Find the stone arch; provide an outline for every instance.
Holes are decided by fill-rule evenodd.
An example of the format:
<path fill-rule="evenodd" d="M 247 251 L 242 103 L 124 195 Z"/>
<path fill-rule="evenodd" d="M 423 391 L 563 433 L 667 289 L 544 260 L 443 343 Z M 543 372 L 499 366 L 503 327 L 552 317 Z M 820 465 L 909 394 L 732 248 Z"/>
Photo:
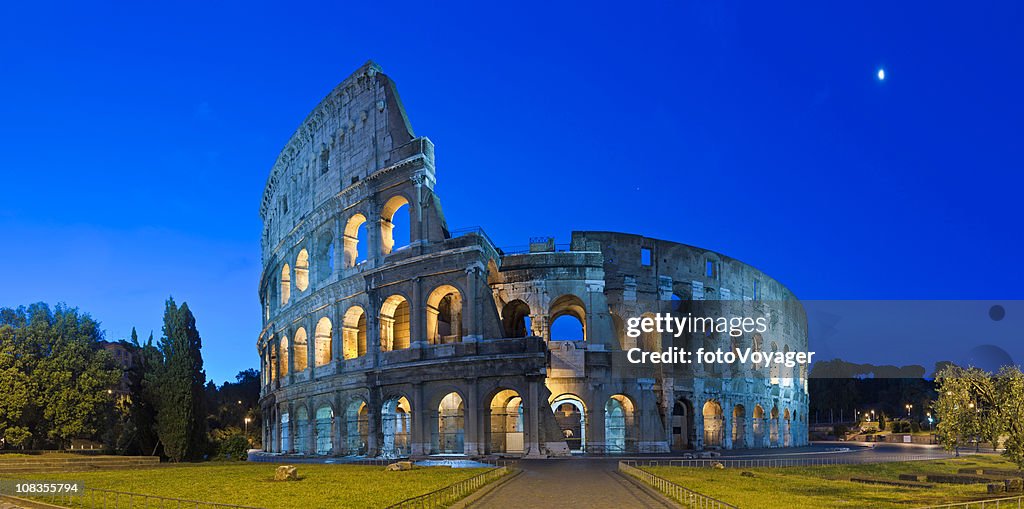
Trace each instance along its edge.
<path fill-rule="evenodd" d="M 303 327 L 299 327 L 295 332 L 292 343 L 293 361 L 295 372 L 301 372 L 308 368 L 308 344 L 307 333 Z"/>
<path fill-rule="evenodd" d="M 314 259 L 315 260 L 316 272 L 318 280 L 324 280 L 328 278 L 333 274 L 334 268 L 334 248 L 333 235 L 328 231 L 321 233 L 316 244 L 316 251 Z"/>
<path fill-rule="evenodd" d="M 487 429 L 488 438 L 486 443 L 488 453 L 507 454 L 521 454 L 525 452 L 524 431 L 524 414 L 523 399 L 520 393 L 513 389 L 504 388 L 497 391 L 489 400 L 489 404 L 485 409 L 488 413 L 486 421 L 490 424 Z"/>
<path fill-rule="evenodd" d="M 754 445 L 762 448 L 765 440 L 765 413 L 764 409 L 759 403 L 754 406 L 752 426 Z"/>
<path fill-rule="evenodd" d="M 353 305 L 348 308 L 343 318 L 342 331 L 343 338 L 342 342 L 343 354 L 343 358 L 347 360 L 356 358 L 365 355 L 367 350 L 367 331 L 366 314 L 360 305 Z"/>
<path fill-rule="evenodd" d="M 279 412 L 279 417 L 278 424 L 280 432 L 280 438 L 279 451 L 283 453 L 287 453 L 292 451 L 291 417 L 287 407 Z"/>
<path fill-rule="evenodd" d="M 385 299 L 382 304 L 379 317 L 380 323 L 380 349 L 384 352 L 410 348 L 410 309 L 409 302 L 402 294 L 394 294 Z"/>
<path fill-rule="evenodd" d="M 380 234 L 381 242 L 381 250 L 383 255 L 391 254 L 395 249 L 396 241 L 394 237 L 395 219 L 397 213 L 401 208 L 406 207 L 410 204 L 410 200 L 402 194 L 396 194 L 387 200 L 381 210 Z M 406 216 L 410 226 L 410 239 L 405 239 L 407 243 L 411 243 L 411 212 Z M 399 244 L 400 247 L 407 244 Z"/>
<path fill-rule="evenodd" d="M 388 458 L 393 458 L 409 456 L 411 452 L 412 418 L 412 405 L 407 397 L 400 395 L 388 398 L 382 405 L 381 414 L 381 421 L 383 436 L 381 455 Z"/>
<path fill-rule="evenodd" d="M 368 407 L 365 400 L 361 397 L 353 397 L 346 406 L 345 414 L 346 446 L 348 455 L 364 455 L 367 453 L 369 430 Z"/>
<path fill-rule="evenodd" d="M 615 394 L 608 399 L 605 405 L 605 449 L 606 453 L 618 454 L 636 451 L 637 447 L 635 407 L 633 402 L 628 396 L 621 394 Z"/>
<path fill-rule="evenodd" d="M 346 223 L 343 236 L 343 250 L 344 248 L 343 264 L 344 268 L 352 268 L 366 259 L 366 251 L 365 246 L 360 246 L 360 235 L 361 231 L 365 236 L 365 228 L 366 218 L 363 214 L 357 213 L 351 216 Z"/>
<path fill-rule="evenodd" d="M 501 312 L 504 337 L 509 338 L 517 338 L 526 337 L 532 334 L 532 325 L 530 315 L 530 309 L 527 303 L 519 299 L 515 299 L 505 304 L 502 308 Z"/>
<path fill-rule="evenodd" d="M 649 332 L 643 331 L 641 329 L 641 334 L 639 338 L 639 342 L 638 346 L 644 351 L 649 352 L 658 352 L 662 351 L 662 338 L 660 333 L 656 329 Z M 647 312 L 641 315 L 641 319 L 648 318 L 653 321 L 655 318 L 655 314 Z"/>
<path fill-rule="evenodd" d="M 549 307 L 549 341 L 569 339 L 576 339 L 574 338 L 557 338 L 555 333 L 551 332 L 554 328 L 557 321 L 563 317 L 572 317 L 578 322 L 580 339 L 587 340 L 586 319 L 586 307 L 582 300 L 578 296 L 571 294 L 567 294 L 554 299 Z"/>
<path fill-rule="evenodd" d="M 743 404 L 737 404 L 733 406 L 732 419 L 732 425 L 731 436 L 733 448 L 738 448 L 745 447 L 746 431 L 746 410 Z"/>
<path fill-rule="evenodd" d="M 636 342 L 635 338 L 629 338 L 625 332 L 625 325 L 623 319 L 618 314 L 613 311 L 609 311 L 612 320 L 613 328 L 613 333 L 622 350 L 628 350 L 636 346 Z"/>
<path fill-rule="evenodd" d="M 279 346 L 278 342 L 275 341 L 270 344 L 268 348 L 270 351 L 268 361 L 270 369 L 270 382 L 279 379 L 280 373 L 280 367 Z"/>
<path fill-rule="evenodd" d="M 295 287 L 301 292 L 306 290 L 309 285 L 309 255 L 307 250 L 303 247 L 299 252 L 296 258 L 294 271 L 295 273 Z"/>
<path fill-rule="evenodd" d="M 334 450 L 333 434 L 335 414 L 333 406 L 328 402 L 324 402 L 317 406 L 314 414 L 315 422 L 314 430 L 316 447 L 315 452 L 318 455 L 326 455 L 331 454 Z"/>
<path fill-rule="evenodd" d="M 332 324 L 330 319 L 325 316 L 317 322 L 314 341 L 315 345 L 315 361 L 317 367 L 329 364 L 332 359 Z"/>
<path fill-rule="evenodd" d="M 308 445 L 309 437 L 308 433 L 309 427 L 309 411 L 304 403 L 301 403 L 294 409 L 295 417 L 294 431 L 295 429 L 294 448 L 295 452 L 299 454 L 309 454 Z"/>
<path fill-rule="evenodd" d="M 674 451 L 680 451 L 694 448 L 695 429 L 694 418 L 694 408 L 692 402 L 688 399 L 680 397 L 676 399 L 673 406 L 671 423 L 672 431 L 672 440 L 671 449 Z"/>
<path fill-rule="evenodd" d="M 426 313 L 427 335 L 428 341 L 432 344 L 444 344 L 460 342 L 464 332 L 462 316 L 463 296 L 457 287 L 447 284 L 442 284 L 431 291 L 426 302 Z"/>
<path fill-rule="evenodd" d="M 585 452 L 587 443 L 586 439 L 587 413 L 585 402 L 577 395 L 570 393 L 565 393 L 551 399 L 551 408 L 554 413 L 556 422 L 571 453 L 580 454 Z"/>
<path fill-rule="evenodd" d="M 282 376 L 287 376 L 290 371 L 290 349 L 291 347 L 288 339 L 286 335 L 282 334 L 278 341 L 279 345 L 279 363 L 280 361 L 279 374 Z"/>
<path fill-rule="evenodd" d="M 286 262 L 282 267 L 280 277 L 280 305 L 283 306 L 287 305 L 290 299 L 291 277 L 291 270 L 288 264 Z"/>
<path fill-rule="evenodd" d="M 437 406 L 436 425 L 432 430 L 432 454 L 465 454 L 465 406 L 464 399 L 458 391 L 452 391 L 443 396 Z"/>
<path fill-rule="evenodd" d="M 755 351 L 762 351 L 764 345 L 763 336 L 759 333 L 754 333 L 752 337 L 752 349 Z"/>
<path fill-rule="evenodd" d="M 702 407 L 704 435 L 704 447 L 722 447 L 724 444 L 724 414 L 721 405 L 715 400 L 708 400 Z"/>

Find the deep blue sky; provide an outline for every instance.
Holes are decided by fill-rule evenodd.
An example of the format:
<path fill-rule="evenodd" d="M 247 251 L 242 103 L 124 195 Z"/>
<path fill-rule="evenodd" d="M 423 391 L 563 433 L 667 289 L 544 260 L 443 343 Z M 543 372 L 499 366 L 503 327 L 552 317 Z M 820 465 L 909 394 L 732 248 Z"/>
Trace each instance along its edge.
<path fill-rule="evenodd" d="M 6 3 L 0 7 L 0 232 L 6 244 L 0 251 L 0 306 L 63 301 L 92 313 L 115 340 L 135 327 L 159 335 L 165 297 L 190 302 L 203 335 L 208 374 L 220 382 L 257 363 L 254 345 L 260 326 L 257 284 L 260 268 L 258 207 L 265 178 L 281 147 L 311 108 L 342 79 L 370 58 L 395 79 L 417 134 L 429 136 L 437 145 L 438 189 L 451 227 L 482 225 L 499 245 L 520 245 L 534 235 L 554 235 L 564 243 L 573 229 L 621 230 L 709 247 L 768 271 L 804 299 L 1022 299 L 1021 225 L 1024 16 L 1020 2 L 993 2 L 762 3 L 702 2 L 663 4 L 494 5 L 354 2 L 266 4 L 257 2 L 137 3 Z"/>

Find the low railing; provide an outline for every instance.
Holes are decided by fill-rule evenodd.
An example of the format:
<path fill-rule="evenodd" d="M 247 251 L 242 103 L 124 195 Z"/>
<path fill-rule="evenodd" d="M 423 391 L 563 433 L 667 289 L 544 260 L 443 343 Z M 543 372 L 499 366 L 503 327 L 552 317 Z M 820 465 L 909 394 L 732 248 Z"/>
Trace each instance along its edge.
<path fill-rule="evenodd" d="M 964 502 L 930 506 L 919 508 L 920 509 L 1024 509 L 1024 496 L 1011 497 Z"/>
<path fill-rule="evenodd" d="M 448 507 L 481 488 L 485 485 L 507 474 L 510 470 L 504 465 L 475 476 L 423 495 L 404 500 L 389 507 L 388 509 L 407 508 L 415 508 L 428 509 Z"/>
<path fill-rule="evenodd" d="M 619 461 L 618 470 L 624 474 L 629 475 L 653 487 L 671 499 L 688 508 L 715 509 L 725 508 L 738 509 L 735 506 L 676 484 L 666 479 L 631 465 L 626 461 Z"/>
<path fill-rule="evenodd" d="M 29 497 L 21 497 L 34 501 L 39 501 L 71 508 L 94 509 L 262 509 L 256 507 L 239 505 L 208 502 L 150 495 L 95 488 L 84 488 L 82 494 L 72 495 L 40 495 Z M 1 493 L 0 495 L 11 495 Z"/>
<path fill-rule="evenodd" d="M 788 458 L 766 458 L 730 459 L 714 458 L 710 459 L 630 460 L 626 461 L 631 465 L 640 467 L 644 466 L 687 467 L 714 467 L 718 465 L 727 468 L 771 468 L 866 464 L 896 462 L 938 460 L 943 458 L 915 455 L 874 455 L 862 457 L 843 456 Z"/>

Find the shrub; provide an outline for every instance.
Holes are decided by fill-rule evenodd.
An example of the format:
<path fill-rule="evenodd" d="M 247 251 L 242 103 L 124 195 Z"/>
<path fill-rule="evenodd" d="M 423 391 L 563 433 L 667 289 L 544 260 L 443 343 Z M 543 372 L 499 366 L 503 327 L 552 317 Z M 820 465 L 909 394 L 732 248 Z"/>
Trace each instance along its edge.
<path fill-rule="evenodd" d="M 218 443 L 218 456 L 230 460 L 243 460 L 247 459 L 248 449 L 248 443 L 246 437 L 241 434 L 235 434 L 225 438 Z"/>

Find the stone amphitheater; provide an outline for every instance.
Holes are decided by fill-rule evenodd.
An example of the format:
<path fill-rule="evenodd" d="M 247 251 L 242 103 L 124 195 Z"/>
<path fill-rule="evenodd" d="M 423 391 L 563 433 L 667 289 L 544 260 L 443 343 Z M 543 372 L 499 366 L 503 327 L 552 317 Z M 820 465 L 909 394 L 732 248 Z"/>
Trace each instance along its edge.
<path fill-rule="evenodd" d="M 751 266 L 707 249 L 625 233 L 576 231 L 566 246 L 547 238 L 532 238 L 527 248 L 501 249 L 480 228 L 450 229 L 435 190 L 437 175 L 432 141 L 415 135 L 392 80 L 370 61 L 344 80 L 313 109 L 284 147 L 270 173 L 261 202 L 263 271 L 259 288 L 264 326 L 257 345 L 262 367 L 263 446 L 266 454 L 381 457 L 466 456 L 546 457 L 575 455 L 669 453 L 695 450 L 800 446 L 807 443 L 806 369 L 768 368 L 671 364 L 637 369 L 624 361 L 629 348 L 657 351 L 670 344 L 691 348 L 752 348 L 770 353 L 807 350 L 807 325 L 802 305 L 787 288 Z M 705 314 L 724 310 L 734 302 L 771 321 L 764 335 L 692 334 L 679 338 L 649 332 L 632 339 L 624 330 L 627 319 L 662 312 Z M 466 193 L 480 192 L 468 181 L 459 188 Z"/>

